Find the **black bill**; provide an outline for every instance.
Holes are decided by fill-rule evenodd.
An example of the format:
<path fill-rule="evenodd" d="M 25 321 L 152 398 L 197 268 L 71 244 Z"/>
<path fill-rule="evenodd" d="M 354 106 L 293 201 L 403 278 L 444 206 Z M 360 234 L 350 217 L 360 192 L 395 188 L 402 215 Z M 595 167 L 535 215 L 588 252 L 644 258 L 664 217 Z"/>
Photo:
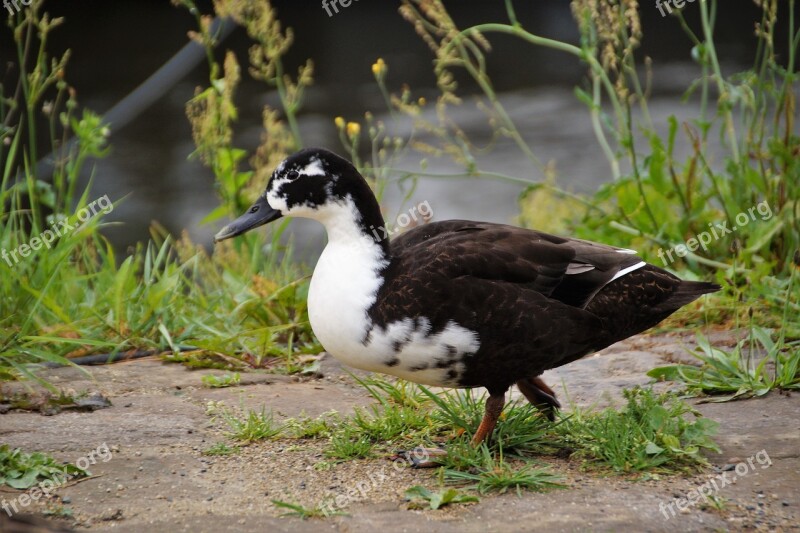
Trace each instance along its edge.
<path fill-rule="evenodd" d="M 219 242 L 242 234 L 254 228 L 264 225 L 281 217 L 283 213 L 272 208 L 267 201 L 265 197 L 262 196 L 249 208 L 247 212 L 226 226 L 215 235 L 214 241 Z"/>

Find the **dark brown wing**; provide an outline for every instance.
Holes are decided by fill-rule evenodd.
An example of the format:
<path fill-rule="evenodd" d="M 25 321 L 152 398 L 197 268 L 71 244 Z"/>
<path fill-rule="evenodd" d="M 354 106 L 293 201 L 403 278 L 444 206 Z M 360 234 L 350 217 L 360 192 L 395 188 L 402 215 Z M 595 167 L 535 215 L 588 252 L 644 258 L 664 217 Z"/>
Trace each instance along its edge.
<path fill-rule="evenodd" d="M 414 263 L 412 270 L 420 267 L 419 262 L 435 262 L 444 270 L 440 272 L 453 279 L 463 276 L 516 284 L 572 306 L 584 308 L 593 297 L 619 273 L 643 262 L 631 251 L 577 239 L 560 237 L 537 231 L 505 225 L 457 220 L 451 220 L 421 226 L 405 233 L 391 242 L 392 255 L 401 261 Z"/>

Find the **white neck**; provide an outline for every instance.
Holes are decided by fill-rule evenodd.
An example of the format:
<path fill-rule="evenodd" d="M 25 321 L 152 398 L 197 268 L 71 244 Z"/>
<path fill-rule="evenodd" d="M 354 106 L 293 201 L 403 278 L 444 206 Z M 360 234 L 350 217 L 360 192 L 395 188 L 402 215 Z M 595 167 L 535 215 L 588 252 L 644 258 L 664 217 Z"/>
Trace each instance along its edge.
<path fill-rule="evenodd" d="M 353 348 L 353 340 L 363 340 L 371 324 L 366 312 L 375 301 L 377 293 L 383 281 L 380 273 L 388 261 L 380 244 L 363 232 L 359 224 L 359 216 L 351 201 L 341 204 L 327 205 L 313 216 L 325 225 L 328 236 L 328 243 L 318 261 L 311 280 L 308 302 L 311 325 L 314 332 L 326 350 L 338 357 L 345 357 Z"/>

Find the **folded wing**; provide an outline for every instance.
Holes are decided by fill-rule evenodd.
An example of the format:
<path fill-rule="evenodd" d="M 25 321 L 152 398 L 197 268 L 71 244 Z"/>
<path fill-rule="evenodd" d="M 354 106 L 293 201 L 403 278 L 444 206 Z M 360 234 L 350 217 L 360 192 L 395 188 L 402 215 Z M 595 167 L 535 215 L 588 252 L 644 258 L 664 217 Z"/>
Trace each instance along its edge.
<path fill-rule="evenodd" d="M 578 308 L 584 308 L 601 289 L 613 280 L 646 265 L 633 251 L 577 239 L 560 237 L 537 231 L 505 225 L 456 220 L 451 220 L 422 226 L 405 233 L 391 242 L 392 254 L 405 263 L 410 273 L 433 269 L 441 275 L 454 279 L 464 276 L 516 284 L 537 292 L 547 297 Z"/>

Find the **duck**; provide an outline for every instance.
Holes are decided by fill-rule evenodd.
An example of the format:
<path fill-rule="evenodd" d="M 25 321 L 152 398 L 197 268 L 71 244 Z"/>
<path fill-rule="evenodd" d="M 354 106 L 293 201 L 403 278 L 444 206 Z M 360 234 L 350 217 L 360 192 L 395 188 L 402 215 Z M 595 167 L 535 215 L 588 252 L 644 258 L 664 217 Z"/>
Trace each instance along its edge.
<path fill-rule="evenodd" d="M 322 148 L 307 148 L 288 157 L 275 168 L 261 197 L 242 215 L 216 233 L 215 242 L 227 240 L 286 216 L 313 219 L 324 225 L 328 240 L 314 268 L 308 295 L 308 312 L 311 328 L 324 349 L 343 364 L 358 369 L 390 375 L 423 385 L 462 389 L 485 388 L 488 392 L 482 420 L 471 441 L 477 445 L 491 437 L 503 409 L 509 389 L 515 384 L 524 397 L 552 421 L 561 406 L 554 391 L 540 378 L 544 371 L 566 365 L 652 327 L 697 298 L 720 289 L 717 284 L 684 280 L 661 268 L 645 262 L 633 250 L 504 224 L 464 220 L 444 220 L 416 226 L 390 239 L 379 203 L 366 180 L 349 160 Z"/>

